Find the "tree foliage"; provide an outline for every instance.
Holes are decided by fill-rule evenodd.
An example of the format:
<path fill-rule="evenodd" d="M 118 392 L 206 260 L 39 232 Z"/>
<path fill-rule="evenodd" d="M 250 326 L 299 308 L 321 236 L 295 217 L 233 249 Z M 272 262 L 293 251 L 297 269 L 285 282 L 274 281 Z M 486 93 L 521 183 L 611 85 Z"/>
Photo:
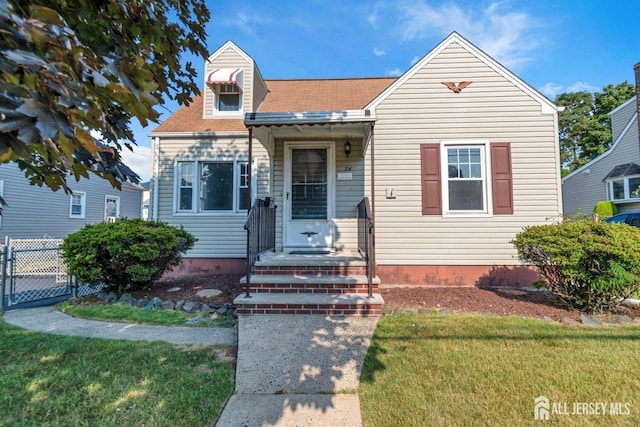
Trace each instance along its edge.
<path fill-rule="evenodd" d="M 120 151 L 135 142 L 129 123 L 135 118 L 145 127 L 149 121 L 158 122 L 159 114 L 156 109 L 167 97 L 185 105 L 199 90 L 195 80 L 196 71 L 191 63 L 181 64 L 181 59 L 189 52 L 206 58 L 204 25 L 210 17 L 203 0 L 0 0 L 0 163 L 15 161 L 32 184 L 45 185 L 54 190 L 61 188 L 68 190 L 67 178 L 70 174 L 77 180 L 92 173 L 108 180 L 117 187 L 125 180 L 137 182 L 138 176 L 120 162 Z"/>
<path fill-rule="evenodd" d="M 182 254 L 192 248 L 196 240 L 192 235 L 182 228 L 176 228 L 160 222 L 124 218 L 114 223 L 100 223 L 87 225 L 80 230 L 67 236 L 62 244 L 63 256 L 70 272 L 81 282 L 93 285 L 104 284 L 108 289 L 120 292 L 148 289 L 165 272 L 180 264 Z"/>
<path fill-rule="evenodd" d="M 625 299 L 635 294 L 640 289 L 640 230 L 627 224 L 609 223 L 583 219 L 581 220 L 566 220 L 561 223 L 526 227 L 512 242 L 515 246 L 520 258 L 536 267 L 545 280 L 541 284 L 571 307 L 590 312 L 613 311 Z"/>
<path fill-rule="evenodd" d="M 555 98 L 555 104 L 566 108 L 559 115 L 559 134 L 561 149 L 561 157 L 562 167 L 570 172 L 585 164 L 608 149 L 612 144 L 611 126 L 609 113 L 634 95 L 636 90 L 633 85 L 627 82 L 616 85 L 607 85 L 602 92 L 591 93 L 582 91 L 580 92 L 562 93 Z"/>

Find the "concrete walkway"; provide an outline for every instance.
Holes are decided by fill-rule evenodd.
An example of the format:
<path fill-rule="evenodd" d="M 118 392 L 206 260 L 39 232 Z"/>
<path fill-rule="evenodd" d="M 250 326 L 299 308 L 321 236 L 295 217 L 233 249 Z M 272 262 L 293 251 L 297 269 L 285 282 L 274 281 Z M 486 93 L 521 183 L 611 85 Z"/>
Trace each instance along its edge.
<path fill-rule="evenodd" d="M 151 341 L 163 341 L 174 344 L 225 345 L 236 346 L 236 328 L 166 326 L 97 321 L 77 318 L 63 313 L 52 306 L 6 311 L 3 317 L 5 322 L 27 330 L 62 335 L 98 338 Z"/>
<path fill-rule="evenodd" d="M 226 404 L 216 426 L 362 426 L 359 397 L 357 391 L 362 367 L 378 318 L 374 317 L 327 317 L 320 315 L 256 315 L 239 317 L 237 336 L 235 328 L 218 328 L 162 326 L 95 321 L 76 318 L 59 312 L 54 306 L 7 311 L 4 315 L 5 322 L 25 329 L 52 334 L 127 340 L 163 341 L 173 344 L 238 345 L 235 393 Z"/>
<path fill-rule="evenodd" d="M 239 317 L 238 348 L 235 393 L 228 402 L 216 426 L 362 426 L 360 403 L 357 391 L 362 367 L 378 318 L 374 317 L 327 317 L 320 315 L 253 315 Z"/>

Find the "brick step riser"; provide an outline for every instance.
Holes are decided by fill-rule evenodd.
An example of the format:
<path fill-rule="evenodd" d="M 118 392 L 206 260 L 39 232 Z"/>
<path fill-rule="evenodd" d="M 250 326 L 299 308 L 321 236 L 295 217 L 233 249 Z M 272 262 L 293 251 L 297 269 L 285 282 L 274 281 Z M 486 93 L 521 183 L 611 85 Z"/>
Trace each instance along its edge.
<path fill-rule="evenodd" d="M 307 285 L 303 284 L 251 284 L 251 292 L 256 293 L 289 294 L 301 293 L 308 294 L 368 294 L 368 285 L 349 285 L 311 284 Z M 378 284 L 373 284 L 372 289 L 372 293 L 378 293 Z"/>
<path fill-rule="evenodd" d="M 341 275 L 345 276 L 362 275 L 366 275 L 366 267 L 352 266 L 322 266 L 314 267 L 306 266 L 302 267 L 288 266 L 256 266 L 254 270 L 253 274 L 276 275 L 290 275 L 313 276 L 319 277 L 322 276 L 328 276 Z"/>
<path fill-rule="evenodd" d="M 381 316 L 383 307 L 379 304 L 280 304 L 247 304 L 237 306 L 236 314 L 245 315 L 282 314 L 309 314 L 332 315 L 361 316 Z"/>

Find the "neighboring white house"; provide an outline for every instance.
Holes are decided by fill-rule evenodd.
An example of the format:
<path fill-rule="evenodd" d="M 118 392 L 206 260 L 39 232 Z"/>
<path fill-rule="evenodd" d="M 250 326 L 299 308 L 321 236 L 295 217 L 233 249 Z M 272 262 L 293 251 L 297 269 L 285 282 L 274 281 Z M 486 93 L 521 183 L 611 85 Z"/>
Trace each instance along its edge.
<path fill-rule="evenodd" d="M 276 251 L 288 252 L 304 250 L 353 251 L 357 245 L 357 204 L 368 197 L 375 220 L 375 258 L 381 283 L 472 285 L 495 269 L 514 271 L 521 265 L 511 241 L 524 226 L 552 221 L 562 215 L 557 106 L 457 33 L 453 33 L 398 78 L 369 78 L 264 80 L 253 59 L 230 40 L 212 54 L 204 68 L 204 92 L 153 131 L 152 218 L 183 226 L 199 239 L 179 270 L 184 273 L 243 271 L 246 254 L 246 234 L 243 227 L 247 212 L 247 191 L 251 187 L 254 199 L 269 197 L 277 204 Z"/>
<path fill-rule="evenodd" d="M 602 200 L 609 200 L 614 202 L 619 212 L 640 210 L 640 143 L 638 117 L 640 110 L 640 103 L 637 95 L 610 112 L 611 119 L 613 144 L 609 150 L 574 171 L 562 179 L 564 211 L 567 215 L 576 214 L 591 214 L 596 203 Z M 636 92 L 640 86 L 640 63 L 635 65 L 636 81 Z"/>
<path fill-rule="evenodd" d="M 104 221 L 112 221 L 121 217 L 140 218 L 142 207 L 142 187 L 124 184 L 121 191 L 113 188 L 109 182 L 98 177 L 76 181 L 71 178 L 68 182 L 74 194 L 67 194 L 62 190 L 55 192 L 48 188 L 30 185 L 23 172 L 13 163 L 0 165 L 0 191 L 7 205 L 3 208 L 0 220 L 0 235 L 7 236 L 13 239 L 36 238 L 63 238 L 88 224 Z"/>

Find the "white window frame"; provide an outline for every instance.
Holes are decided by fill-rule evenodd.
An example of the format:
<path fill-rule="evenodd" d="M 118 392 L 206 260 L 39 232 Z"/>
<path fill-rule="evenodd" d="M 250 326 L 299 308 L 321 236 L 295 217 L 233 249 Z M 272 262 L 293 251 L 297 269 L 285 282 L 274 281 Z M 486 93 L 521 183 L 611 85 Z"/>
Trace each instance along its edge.
<path fill-rule="evenodd" d="M 227 84 L 220 84 L 216 85 L 213 89 L 214 95 L 214 112 L 216 116 L 243 116 L 244 100 L 244 94 L 241 88 L 236 84 L 229 83 Z M 224 94 L 229 94 L 238 95 L 239 102 L 238 109 L 231 111 L 224 111 L 220 110 L 220 95 Z M 221 92 L 221 88 L 226 85 L 231 85 L 235 86 L 236 90 L 232 92 Z"/>
<path fill-rule="evenodd" d="M 445 140 L 440 143 L 440 151 L 442 207 L 442 217 L 492 217 L 493 213 L 492 194 L 490 181 L 491 177 L 490 154 L 490 141 L 486 140 Z M 484 209 L 480 210 L 449 210 L 449 186 L 448 165 L 448 148 L 480 148 L 483 197 L 483 203 Z"/>
<path fill-rule="evenodd" d="M 105 195 L 104 208 L 104 220 L 107 221 L 109 217 L 107 213 L 107 203 L 109 199 L 115 199 L 116 201 L 116 210 L 115 217 L 113 218 L 117 219 L 120 218 L 120 196 Z"/>
<path fill-rule="evenodd" d="M 632 197 L 633 192 L 630 187 L 629 183 L 629 179 L 640 178 L 640 175 L 631 175 L 629 176 L 619 177 L 606 180 L 607 195 L 607 199 L 615 203 L 634 202 L 640 202 L 640 194 L 636 197 Z M 624 198 L 620 199 L 615 199 L 614 196 L 613 183 L 617 181 L 623 181 L 624 194 Z"/>
<path fill-rule="evenodd" d="M 174 164 L 174 173 L 175 177 L 174 188 L 174 200 L 173 215 L 192 215 L 213 216 L 246 215 L 247 208 L 240 208 L 240 189 L 241 169 L 240 165 L 244 163 L 248 164 L 248 159 L 244 158 L 231 159 L 229 158 L 200 158 L 196 159 L 188 158 L 177 158 Z M 200 203 L 201 181 L 200 177 L 201 165 L 208 163 L 233 163 L 233 197 L 231 210 L 204 210 L 200 209 Z M 181 186 L 180 165 L 184 163 L 192 163 L 192 204 L 191 209 L 180 210 L 180 192 Z M 256 188 L 252 179 L 252 199 L 255 199 Z"/>
<path fill-rule="evenodd" d="M 69 209 L 69 218 L 76 219 L 84 219 L 86 215 L 86 192 L 79 192 L 73 191 L 70 196 Z M 76 203 L 74 206 L 74 196 L 80 196 L 80 202 L 81 210 L 80 214 L 73 214 L 73 207 L 78 205 Z"/>

